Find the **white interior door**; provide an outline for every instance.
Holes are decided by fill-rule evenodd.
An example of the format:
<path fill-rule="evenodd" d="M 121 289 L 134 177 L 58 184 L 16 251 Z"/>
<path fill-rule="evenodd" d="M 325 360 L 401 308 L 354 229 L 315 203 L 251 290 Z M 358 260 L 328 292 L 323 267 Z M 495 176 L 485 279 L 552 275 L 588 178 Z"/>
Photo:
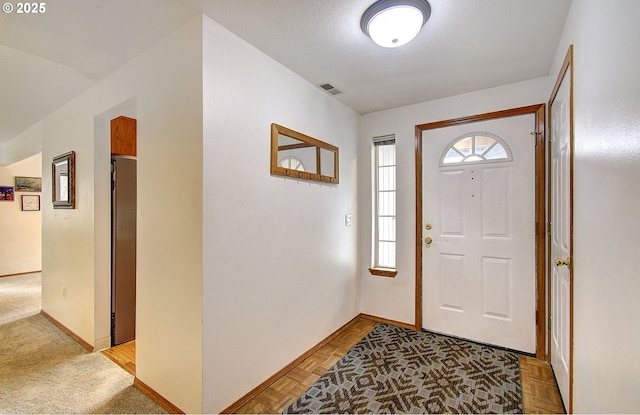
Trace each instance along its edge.
<path fill-rule="evenodd" d="M 570 183 L 571 177 L 570 112 L 570 78 L 566 76 L 560 86 L 551 107 L 551 163 L 550 167 L 551 181 L 550 195 L 551 199 L 551 234 L 550 255 L 552 262 L 550 271 L 551 351 L 551 362 L 564 403 L 569 403 L 570 378 L 571 340 L 570 334 L 571 278 L 570 262 L 571 250 L 571 196 Z"/>
<path fill-rule="evenodd" d="M 423 238 L 432 238 L 423 243 L 423 327 L 429 330 L 535 354 L 535 275 L 535 137 L 530 134 L 535 128 L 535 115 L 529 114 L 423 131 Z"/>

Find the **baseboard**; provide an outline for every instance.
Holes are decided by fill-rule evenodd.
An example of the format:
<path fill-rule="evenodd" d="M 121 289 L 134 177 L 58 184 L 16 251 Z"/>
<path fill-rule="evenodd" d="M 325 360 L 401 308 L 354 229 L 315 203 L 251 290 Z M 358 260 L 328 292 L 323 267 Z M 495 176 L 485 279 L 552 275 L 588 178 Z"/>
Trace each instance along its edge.
<path fill-rule="evenodd" d="M 184 414 L 186 413 L 176 406 L 136 377 L 135 376 L 133 385 L 139 390 L 159 405 L 169 413 L 172 414 Z"/>
<path fill-rule="evenodd" d="M 66 334 L 73 339 L 89 352 L 94 352 L 94 347 L 83 339 L 74 333 L 65 326 L 60 322 L 51 316 L 43 310 L 41 309 L 40 314 L 51 322 L 55 326 Z"/>
<path fill-rule="evenodd" d="M 302 362 L 343 332 L 360 319 L 361 315 L 358 315 L 348 322 L 310 349 L 259 385 L 243 396 L 231 405 L 220 412 L 222 414 L 232 414 L 237 413 L 242 406 L 259 394 L 285 375 Z"/>
<path fill-rule="evenodd" d="M 231 414 L 238 413 L 239 409 L 252 399 L 265 390 L 318 350 L 324 346 L 351 326 L 361 319 L 365 319 L 376 322 L 388 324 L 410 329 L 415 330 L 415 325 L 408 324 L 361 313 L 335 331 L 326 338 L 269 378 L 228 407 L 221 412 L 221 414 Z"/>
<path fill-rule="evenodd" d="M 165 398 L 136 377 L 135 376 L 133 385 L 142 392 L 171 414 L 186 414 L 184 412 Z M 40 314 L 51 322 L 55 326 L 73 339 L 90 352 L 94 352 L 94 347 L 85 341 L 74 333 L 61 323 L 42 310 L 41 310 Z"/>
<path fill-rule="evenodd" d="M 363 313 L 359 316 L 364 319 L 380 323 L 383 323 L 400 327 L 412 330 L 421 330 L 421 328 L 416 328 L 416 326 L 412 324 L 404 323 L 397 321 L 379 317 Z"/>
<path fill-rule="evenodd" d="M 15 276 L 24 275 L 36 273 L 40 273 L 43 271 L 39 270 L 38 271 L 34 271 L 17 273 L 2 275 L 0 275 L 0 278 L 6 277 L 10 277 Z"/>

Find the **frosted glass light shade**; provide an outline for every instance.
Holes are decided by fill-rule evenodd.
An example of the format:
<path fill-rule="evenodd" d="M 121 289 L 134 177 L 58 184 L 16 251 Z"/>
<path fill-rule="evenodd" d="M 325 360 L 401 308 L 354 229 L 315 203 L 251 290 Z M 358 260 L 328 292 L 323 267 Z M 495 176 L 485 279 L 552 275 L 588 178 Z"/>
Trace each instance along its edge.
<path fill-rule="evenodd" d="M 369 24 L 369 34 L 373 41 L 379 45 L 385 47 L 397 47 L 405 44 L 411 41 L 418 33 L 422 27 L 423 17 L 421 11 L 409 6 L 397 6 L 383 11 L 373 17 Z"/>
<path fill-rule="evenodd" d="M 379 0 L 366 10 L 361 20 L 361 28 L 378 45 L 389 48 L 401 46 L 411 41 L 419 32 L 430 16 L 430 7 L 426 0 Z"/>

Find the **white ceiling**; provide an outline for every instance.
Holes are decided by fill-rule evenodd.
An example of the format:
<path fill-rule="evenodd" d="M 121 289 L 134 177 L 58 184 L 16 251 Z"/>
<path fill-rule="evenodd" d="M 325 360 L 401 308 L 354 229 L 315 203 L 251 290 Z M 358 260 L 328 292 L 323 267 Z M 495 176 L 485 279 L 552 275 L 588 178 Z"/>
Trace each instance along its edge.
<path fill-rule="evenodd" d="M 360 113 L 382 110 L 548 75 L 571 0 L 429 0 L 432 10 L 431 18 L 414 41 L 396 49 L 380 48 L 361 32 L 359 24 L 361 15 L 374 0 L 54 0 L 46 2 L 46 12 L 39 15 L 0 14 L 0 144 L 8 141 L 58 108 L 199 13 L 204 13 L 315 85 L 328 82 L 344 93 L 334 96 Z"/>

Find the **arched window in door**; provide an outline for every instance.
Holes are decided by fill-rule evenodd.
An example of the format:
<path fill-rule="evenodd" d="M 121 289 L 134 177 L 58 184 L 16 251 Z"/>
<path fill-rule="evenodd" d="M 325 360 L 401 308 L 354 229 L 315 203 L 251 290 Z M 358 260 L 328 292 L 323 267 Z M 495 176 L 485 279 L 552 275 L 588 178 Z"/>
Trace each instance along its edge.
<path fill-rule="evenodd" d="M 507 144 L 501 138 L 494 134 L 487 132 L 472 132 L 461 135 L 454 140 L 447 146 L 440 159 L 440 166 L 446 166 L 475 163 L 511 161 L 512 157 L 511 152 Z"/>
<path fill-rule="evenodd" d="M 305 171 L 304 165 L 303 165 L 302 161 L 297 158 L 293 156 L 286 156 L 281 159 L 278 164 L 281 167 L 288 169 L 300 171 Z"/>

